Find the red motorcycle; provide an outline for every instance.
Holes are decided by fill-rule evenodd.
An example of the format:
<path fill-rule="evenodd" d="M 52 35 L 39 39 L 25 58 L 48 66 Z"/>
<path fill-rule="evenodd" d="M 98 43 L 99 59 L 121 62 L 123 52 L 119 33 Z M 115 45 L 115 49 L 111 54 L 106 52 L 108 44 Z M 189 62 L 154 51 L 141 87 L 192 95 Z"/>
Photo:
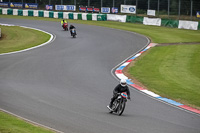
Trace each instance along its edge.
<path fill-rule="evenodd" d="M 68 24 L 66 23 L 63 24 L 63 28 L 66 32 L 67 29 L 68 32 Z"/>

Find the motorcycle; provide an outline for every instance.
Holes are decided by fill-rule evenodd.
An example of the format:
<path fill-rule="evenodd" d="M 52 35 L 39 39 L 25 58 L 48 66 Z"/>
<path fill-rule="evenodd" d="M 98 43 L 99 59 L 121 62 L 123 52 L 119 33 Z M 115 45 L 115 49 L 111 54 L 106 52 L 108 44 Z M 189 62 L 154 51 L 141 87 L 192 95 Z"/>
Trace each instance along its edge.
<path fill-rule="evenodd" d="M 66 23 L 63 24 L 63 28 L 66 32 L 67 29 L 68 32 L 68 24 Z"/>
<path fill-rule="evenodd" d="M 76 29 L 74 28 L 72 29 L 71 30 L 71 37 L 72 35 L 74 39 L 75 38 L 77 34 L 76 33 Z"/>
<path fill-rule="evenodd" d="M 123 93 L 118 93 L 118 97 L 115 99 L 111 108 L 113 110 L 110 110 L 110 113 L 114 113 L 113 112 L 119 115 L 120 116 L 123 112 L 125 108 L 128 96 L 126 92 L 121 92 Z"/>

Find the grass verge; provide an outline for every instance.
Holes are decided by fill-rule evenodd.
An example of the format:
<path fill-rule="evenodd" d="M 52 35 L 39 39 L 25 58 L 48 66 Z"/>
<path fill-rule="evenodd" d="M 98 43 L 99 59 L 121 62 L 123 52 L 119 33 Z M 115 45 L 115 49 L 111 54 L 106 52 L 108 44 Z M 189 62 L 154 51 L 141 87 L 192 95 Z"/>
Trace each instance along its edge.
<path fill-rule="evenodd" d="M 53 133 L 52 131 L 42 128 L 41 128 L 37 126 L 35 126 L 26 122 L 23 121 L 25 120 L 22 120 L 6 113 L 0 111 L 0 133 Z"/>
<path fill-rule="evenodd" d="M 93 21 L 75 20 L 70 20 L 72 19 L 68 20 L 69 23 L 73 23 L 84 24 L 101 26 L 106 27 L 113 28 L 130 31 L 139 33 L 149 37 L 152 41 L 152 42 L 161 43 L 171 43 L 190 42 L 200 42 L 199 33 L 200 35 L 200 30 L 196 31 L 192 30 L 187 30 L 172 28 L 163 27 L 155 26 L 146 26 L 142 24 L 129 23 L 125 23 L 109 21 Z M 58 27 L 59 29 L 61 19 L 48 18 L 38 17 L 19 16 L 5 15 L 0 15 L 0 18 L 7 18 L 22 19 L 37 20 L 54 21 L 58 22 Z"/>
<path fill-rule="evenodd" d="M 43 32 L 31 29 L 24 28 L 16 26 L 0 26 L 2 34 L 2 36 L 0 39 L 0 53 L 6 53 L 10 52 L 17 51 L 29 48 L 39 45 L 49 40 L 50 39 L 50 35 Z"/>
<path fill-rule="evenodd" d="M 174 45 L 172 46 L 158 46 L 151 49 L 146 53 L 137 59 L 133 66 L 129 68 L 128 72 L 146 87 L 150 90 L 164 97 L 166 97 L 182 103 L 196 108 L 200 109 L 200 68 L 200 45 Z"/>

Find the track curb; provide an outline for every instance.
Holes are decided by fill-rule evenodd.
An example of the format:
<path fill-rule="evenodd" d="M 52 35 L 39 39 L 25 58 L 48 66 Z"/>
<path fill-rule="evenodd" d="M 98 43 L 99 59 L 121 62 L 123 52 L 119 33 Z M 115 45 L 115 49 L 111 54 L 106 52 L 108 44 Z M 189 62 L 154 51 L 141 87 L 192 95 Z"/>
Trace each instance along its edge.
<path fill-rule="evenodd" d="M 155 46 L 157 44 L 153 43 L 149 43 L 151 44 L 147 44 L 149 45 L 147 46 L 142 50 L 138 52 L 133 56 L 129 58 L 122 62 L 122 66 L 121 64 L 116 68 L 115 69 L 114 73 L 116 77 L 118 77 L 120 79 L 126 79 L 127 84 L 132 87 L 143 93 L 156 99 L 163 102 L 178 108 L 186 111 L 189 112 L 196 113 L 194 114 L 200 115 L 200 110 L 196 109 L 175 101 L 164 97 L 159 96 L 159 95 L 154 93 L 154 92 L 148 90 L 130 81 L 132 80 L 128 78 L 128 77 L 123 74 L 122 70 L 133 61 L 143 53 L 149 49 Z"/>

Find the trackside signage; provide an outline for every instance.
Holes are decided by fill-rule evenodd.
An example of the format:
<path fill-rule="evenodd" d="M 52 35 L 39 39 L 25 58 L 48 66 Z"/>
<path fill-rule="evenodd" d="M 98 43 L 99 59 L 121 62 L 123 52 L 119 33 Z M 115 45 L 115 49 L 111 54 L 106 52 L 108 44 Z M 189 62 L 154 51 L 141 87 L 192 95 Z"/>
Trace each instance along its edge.
<path fill-rule="evenodd" d="M 108 7 L 102 7 L 101 10 L 102 13 L 110 13 L 110 8 Z"/>
<path fill-rule="evenodd" d="M 197 11 L 196 17 L 199 18 L 200 18 L 200 11 Z"/>
<path fill-rule="evenodd" d="M 47 10 L 53 10 L 53 5 L 46 5 L 45 8 Z"/>
<path fill-rule="evenodd" d="M 9 2 L 0 2 L 0 7 L 3 7 L 8 8 L 9 6 Z"/>
<path fill-rule="evenodd" d="M 136 6 L 134 5 L 121 5 L 121 13 L 129 13 L 136 14 Z"/>
<path fill-rule="evenodd" d="M 11 2 L 10 5 L 11 8 L 23 8 L 23 3 Z"/>
<path fill-rule="evenodd" d="M 28 9 L 37 9 L 38 8 L 38 4 L 34 3 L 25 3 L 25 8 Z"/>
<path fill-rule="evenodd" d="M 55 10 L 59 10 L 72 11 L 76 11 L 76 6 L 74 5 L 55 5 Z"/>

